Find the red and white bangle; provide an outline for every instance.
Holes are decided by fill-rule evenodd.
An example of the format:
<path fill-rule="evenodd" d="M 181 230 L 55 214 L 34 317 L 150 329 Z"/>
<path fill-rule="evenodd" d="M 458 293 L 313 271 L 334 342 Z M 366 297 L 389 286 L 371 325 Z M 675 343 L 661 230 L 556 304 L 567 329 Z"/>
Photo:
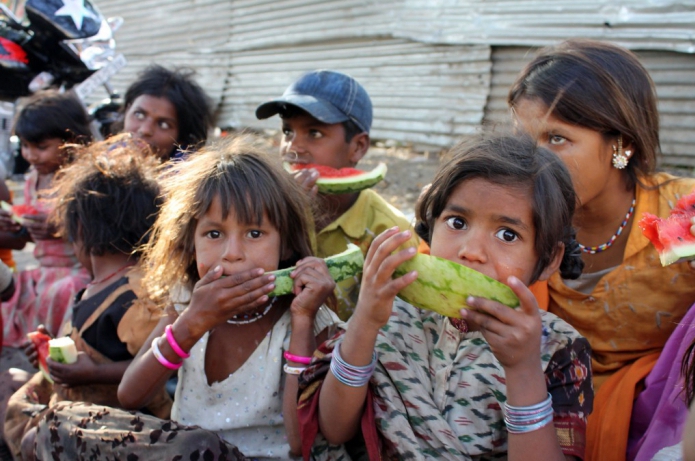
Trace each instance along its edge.
<path fill-rule="evenodd" d="M 177 355 L 183 359 L 186 359 L 190 357 L 190 353 L 186 353 L 179 345 L 175 339 L 173 333 L 171 323 L 165 327 L 165 333 L 167 341 L 172 349 Z"/>
<path fill-rule="evenodd" d="M 178 370 L 182 366 L 183 362 L 176 364 L 171 362 L 165 358 L 159 349 L 158 341 L 161 337 L 155 337 L 152 342 L 151 349 L 155 357 L 160 364 L 167 368 L 171 370 Z"/>
<path fill-rule="evenodd" d="M 299 356 L 292 354 L 287 351 L 285 351 L 283 355 L 286 360 L 289 361 L 296 363 L 299 363 L 307 365 L 311 362 L 312 357 L 303 356 Z"/>

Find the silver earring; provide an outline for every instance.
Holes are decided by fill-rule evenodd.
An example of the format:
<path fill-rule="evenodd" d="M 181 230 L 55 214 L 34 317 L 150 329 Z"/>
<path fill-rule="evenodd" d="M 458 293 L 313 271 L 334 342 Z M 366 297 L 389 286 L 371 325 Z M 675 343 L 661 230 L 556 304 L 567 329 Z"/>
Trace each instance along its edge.
<path fill-rule="evenodd" d="M 632 152 L 629 150 L 623 152 L 622 137 L 618 137 L 618 146 L 612 145 L 613 149 L 612 162 L 613 167 L 617 169 L 624 169 L 628 164 L 629 158 Z"/>

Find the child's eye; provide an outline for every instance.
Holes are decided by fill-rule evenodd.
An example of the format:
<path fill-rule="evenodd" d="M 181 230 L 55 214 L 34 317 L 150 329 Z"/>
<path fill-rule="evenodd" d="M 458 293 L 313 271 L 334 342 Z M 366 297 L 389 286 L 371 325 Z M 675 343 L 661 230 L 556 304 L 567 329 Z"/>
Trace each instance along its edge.
<path fill-rule="evenodd" d="M 506 242 L 513 242 L 517 240 L 519 235 L 515 232 L 509 229 L 502 229 L 497 232 L 496 236 L 502 240 Z"/>
<path fill-rule="evenodd" d="M 145 114 L 141 111 L 137 110 L 133 112 L 136 119 L 140 120 L 144 120 L 145 116 Z"/>
<path fill-rule="evenodd" d="M 207 231 L 205 235 L 209 238 L 213 239 L 217 239 L 220 238 L 220 232 L 216 230 Z"/>
<path fill-rule="evenodd" d="M 466 228 L 466 224 L 465 220 L 459 217 L 451 217 L 446 220 L 446 223 L 450 228 L 459 230 L 464 229 Z"/>
<path fill-rule="evenodd" d="M 549 144 L 554 145 L 558 145 L 563 144 L 566 140 L 567 139 L 562 136 L 558 135 L 549 135 Z"/>
<path fill-rule="evenodd" d="M 256 239 L 261 237 L 263 233 L 259 230 L 252 230 L 247 233 L 247 236 L 253 239 Z"/>
<path fill-rule="evenodd" d="M 286 137 L 291 137 L 292 133 L 293 133 L 292 129 L 291 129 L 287 127 L 283 127 L 282 130 L 283 135 Z"/>
<path fill-rule="evenodd" d="M 310 136 L 315 139 L 318 139 L 323 137 L 323 135 L 320 131 L 316 130 L 310 130 Z"/>
<path fill-rule="evenodd" d="M 172 126 L 168 123 L 170 122 L 162 121 L 159 123 L 159 127 L 163 130 L 169 130 L 171 127 Z"/>

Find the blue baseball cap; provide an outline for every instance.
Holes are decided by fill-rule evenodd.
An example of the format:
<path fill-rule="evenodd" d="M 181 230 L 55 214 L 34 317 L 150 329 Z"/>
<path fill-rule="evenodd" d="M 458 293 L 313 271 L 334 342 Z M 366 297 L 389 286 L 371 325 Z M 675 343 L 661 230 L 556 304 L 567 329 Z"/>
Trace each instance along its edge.
<path fill-rule="evenodd" d="M 305 111 L 317 120 L 327 124 L 341 123 L 350 120 L 357 124 L 359 128 L 368 133 L 371 127 L 372 119 L 372 105 L 369 96 L 364 88 L 354 79 L 346 74 L 329 70 L 317 70 L 305 74 L 287 88 L 281 97 L 260 105 L 256 110 L 256 118 L 265 119 L 280 113 L 286 105 L 295 106 Z"/>

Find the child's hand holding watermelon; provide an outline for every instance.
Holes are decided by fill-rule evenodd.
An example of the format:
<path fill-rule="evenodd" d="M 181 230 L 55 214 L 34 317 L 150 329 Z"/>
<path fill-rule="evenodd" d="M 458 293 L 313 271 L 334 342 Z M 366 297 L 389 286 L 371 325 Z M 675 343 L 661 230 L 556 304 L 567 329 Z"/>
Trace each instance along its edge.
<path fill-rule="evenodd" d="M 15 233 L 21 230 L 22 226 L 20 222 L 21 218 L 15 215 L 12 209 L 12 205 L 11 205 L 4 201 L 0 201 L 0 231 Z"/>

